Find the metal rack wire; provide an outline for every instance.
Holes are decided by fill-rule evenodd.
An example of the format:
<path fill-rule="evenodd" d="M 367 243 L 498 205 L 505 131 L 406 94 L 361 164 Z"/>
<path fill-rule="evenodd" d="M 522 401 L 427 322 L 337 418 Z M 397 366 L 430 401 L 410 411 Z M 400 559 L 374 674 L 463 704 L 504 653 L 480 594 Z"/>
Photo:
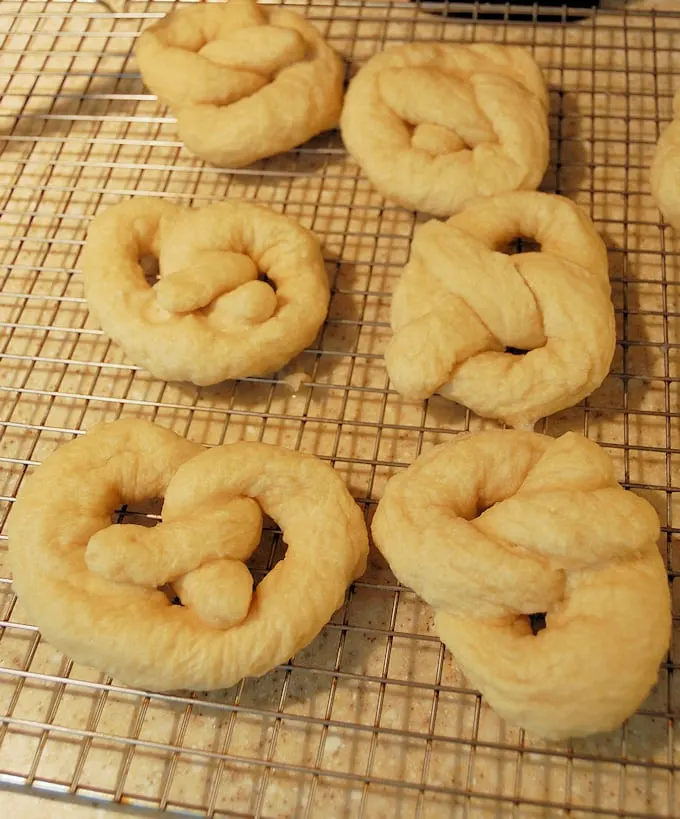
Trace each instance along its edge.
<path fill-rule="evenodd" d="M 429 4 L 429 11 L 467 12 L 468 18 L 430 14 L 416 4 L 301 2 L 295 4 L 348 60 L 350 73 L 379 48 L 404 40 L 497 41 L 527 44 L 541 65 L 551 88 L 552 163 L 543 188 L 568 195 L 590 212 L 609 244 L 619 343 L 611 376 L 587 402 L 544 423 L 549 434 L 577 428 L 609 448 L 623 483 L 649 498 L 661 516 L 669 575 L 676 603 L 675 642 L 653 693 L 637 715 L 616 733 L 569 744 L 543 744 L 500 722 L 462 678 L 431 630 L 430 612 L 414 595 L 398 586 L 383 561 L 372 552 L 368 573 L 349 591 L 346 604 L 311 647 L 262 680 L 247 680 L 230 691 L 162 696 L 128 689 L 67 659 L 43 642 L 11 593 L 4 534 L 0 546 L 0 787 L 151 812 L 224 817 L 580 817 L 668 817 L 680 815 L 678 616 L 680 457 L 680 244 L 662 223 L 648 193 L 647 169 L 660 126 L 670 118 L 672 92 L 680 83 L 680 57 L 674 49 L 680 15 L 591 10 L 581 22 L 543 26 L 536 6 L 531 21 L 518 22 L 520 9 L 504 6 L 502 21 L 488 21 L 483 5 Z M 388 337 L 389 292 L 408 250 L 416 217 L 385 202 L 373 191 L 332 132 L 289 154 L 232 174 L 205 166 L 183 152 L 168 114 L 143 87 L 132 54 L 133 41 L 145 24 L 169 10 L 171 3 L 130 0 L 122 12 L 71 0 L 4 0 L 0 9 L 2 108 L 0 218 L 2 264 L 0 302 L 0 520 L 4 521 L 23 477 L 52 449 L 106 418 L 145 416 L 207 445 L 250 437 L 312 451 L 336 465 L 369 518 L 389 476 L 412 461 L 423 448 L 483 422 L 441 399 L 409 404 L 390 390 L 380 355 Z M 322 237 L 333 284 L 331 312 L 315 346 L 293 364 L 306 383 L 294 394 L 284 378 L 250 379 L 209 389 L 161 383 L 127 362 L 89 321 L 78 272 L 78 256 L 93 214 L 123 197 L 141 193 L 197 204 L 226 197 L 255 199 L 296 217 Z M 283 553 L 279 535 L 271 528 L 255 558 L 262 573 Z M 568 7 L 551 11 L 566 22 Z M 121 509 L 120 520 L 143 513 Z"/>

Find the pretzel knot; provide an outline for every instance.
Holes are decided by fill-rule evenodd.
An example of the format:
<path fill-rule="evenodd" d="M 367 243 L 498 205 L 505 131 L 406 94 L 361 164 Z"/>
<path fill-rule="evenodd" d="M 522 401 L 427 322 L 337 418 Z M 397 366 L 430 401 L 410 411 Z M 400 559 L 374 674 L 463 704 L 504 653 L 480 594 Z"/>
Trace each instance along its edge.
<path fill-rule="evenodd" d="M 475 202 L 446 222 L 430 221 L 416 229 L 409 260 L 395 289 L 390 314 L 394 335 L 386 352 L 386 365 L 395 389 L 407 397 L 421 400 L 437 392 L 469 408 L 481 416 L 498 419 L 512 426 L 532 426 L 538 419 L 577 403 L 600 385 L 608 373 L 615 347 L 615 328 L 605 247 L 586 215 L 566 198 L 535 192 L 514 192 Z M 497 250 L 517 236 L 536 239 L 542 251 L 507 255 Z"/>
<path fill-rule="evenodd" d="M 680 90 L 674 95 L 673 106 L 673 119 L 660 136 L 655 151 L 651 167 L 651 189 L 654 198 L 663 215 L 674 228 L 680 229 Z"/>
<path fill-rule="evenodd" d="M 341 59 L 325 42 L 314 26 L 295 13 L 282 9 L 259 6 L 254 0 L 232 0 L 228 3 L 201 4 L 173 11 L 144 31 L 137 41 L 136 56 L 144 82 L 154 94 L 176 114 L 180 136 L 188 149 L 197 156 L 216 165 L 236 167 L 291 149 L 337 124 L 343 100 L 344 66 Z"/>
<path fill-rule="evenodd" d="M 611 460 L 596 444 L 573 432 L 556 439 L 528 432 L 495 430 L 457 438 L 451 443 L 437 446 L 388 483 L 373 522 L 374 539 L 400 581 L 410 586 L 436 610 L 436 628 L 468 678 L 503 717 L 542 736 L 554 739 L 613 729 L 629 716 L 649 693 L 670 640 L 671 610 L 665 567 L 655 544 L 660 524 L 650 504 L 617 485 Z M 546 627 L 534 635 L 529 616 L 544 613 Z"/>
<path fill-rule="evenodd" d="M 379 191 L 404 206 L 443 216 L 457 212 L 470 198 L 517 189 L 535 189 L 543 177 L 549 160 L 548 95 L 540 70 L 527 51 L 520 48 L 489 44 L 458 45 L 410 44 L 387 50 L 371 58 L 350 83 L 341 118 L 343 142 Z"/>
<path fill-rule="evenodd" d="M 160 427 L 141 420 L 125 420 L 102 425 L 55 451 L 22 486 L 9 523 L 10 553 L 15 589 L 47 639 L 76 660 L 111 674 L 130 685 L 160 690 L 184 688 L 214 689 L 230 686 L 246 675 L 262 675 L 309 643 L 343 602 L 346 588 L 365 568 L 368 540 L 363 517 L 336 471 L 316 458 L 269 444 L 242 442 L 205 450 Z M 253 590 L 253 579 L 244 563 L 259 543 L 263 511 L 281 526 L 288 552 Z M 132 524 L 111 525 L 111 514 L 119 505 L 165 496 L 161 523 L 152 529 Z M 170 583 L 183 604 L 173 606 L 161 587 Z"/>
<path fill-rule="evenodd" d="M 223 380 L 272 373 L 281 368 L 313 341 L 327 313 L 330 292 L 323 258 L 318 241 L 312 233 L 285 216 L 248 203 L 219 203 L 193 210 L 150 198 L 138 198 L 117 204 L 97 217 L 90 228 L 82 262 L 86 297 L 90 309 L 106 333 L 124 349 L 131 360 L 159 378 L 209 385 Z M 151 288 L 139 261 L 150 254 L 158 259 L 159 281 Z"/>

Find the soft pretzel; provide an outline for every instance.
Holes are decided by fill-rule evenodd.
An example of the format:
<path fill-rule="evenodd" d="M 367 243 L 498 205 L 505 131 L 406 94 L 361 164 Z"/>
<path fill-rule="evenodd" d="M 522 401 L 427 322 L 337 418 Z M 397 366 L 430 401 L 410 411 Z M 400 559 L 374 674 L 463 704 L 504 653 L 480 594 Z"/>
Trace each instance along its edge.
<path fill-rule="evenodd" d="M 268 374 L 277 371 L 313 341 L 326 316 L 330 294 L 322 253 L 316 236 L 289 218 L 248 203 L 219 203 L 198 209 L 183 208 L 161 199 L 141 198 L 121 202 L 96 217 L 90 228 L 82 261 L 86 297 L 91 311 L 107 335 L 118 343 L 136 365 L 143 366 L 158 378 L 208 385 L 229 379 Z M 158 257 L 160 278 L 152 288 L 147 282 L 139 259 L 150 254 Z M 270 282 L 260 279 L 264 273 Z"/>
<path fill-rule="evenodd" d="M 550 740 L 614 729 L 636 709 L 652 688 L 670 640 L 671 610 L 666 571 L 655 542 L 659 533 L 659 520 L 650 504 L 617 485 L 612 462 L 602 449 L 579 434 L 567 433 L 558 439 L 523 431 L 491 430 L 437 446 L 388 483 L 372 524 L 375 541 L 399 580 L 411 587 L 436 610 L 436 629 L 467 677 L 502 717 Z M 546 627 L 534 635 L 529 619 L 533 614 L 544 614 Z"/>
<path fill-rule="evenodd" d="M 173 11 L 141 33 L 136 46 L 136 56 L 145 85 L 176 114 L 181 139 L 193 154 L 215 165 L 238 167 L 291 149 L 337 124 L 343 100 L 344 65 L 341 59 L 325 42 L 314 26 L 297 14 L 284 9 L 261 6 L 252 0 L 232 0 L 228 3 L 203 3 Z"/>
<path fill-rule="evenodd" d="M 548 94 L 541 72 L 526 49 L 494 44 L 409 44 L 385 50 L 370 59 L 349 84 L 341 119 L 342 136 L 346 146 L 379 192 L 404 206 L 441 216 L 455 214 L 469 199 L 510 190 L 538 188 L 549 161 Z"/>
<path fill-rule="evenodd" d="M 129 685 L 158 690 L 185 688 L 210 690 L 229 686 L 248 675 L 261 675 L 293 655 L 312 640 L 343 601 L 346 588 L 365 568 L 368 545 L 364 519 L 338 474 L 328 465 L 312 456 L 261 443 L 243 442 L 205 450 L 165 429 L 141 420 L 123 420 L 95 427 L 90 433 L 58 449 L 23 483 L 9 521 L 9 551 L 15 590 L 48 641 L 78 661 L 106 672 Z M 263 510 L 281 526 L 288 553 L 252 591 L 253 579 L 243 563 L 259 544 Z M 111 524 L 111 514 L 119 505 L 164 496 L 162 522 L 154 528 Z M 170 582 L 184 605 L 173 605 L 161 588 Z"/>
<path fill-rule="evenodd" d="M 651 168 L 651 187 L 653 196 L 664 217 L 675 228 L 680 229 L 680 90 L 674 95 L 673 106 L 673 120 L 662 133 L 657 144 Z"/>
<path fill-rule="evenodd" d="M 615 347 L 614 311 L 610 296 L 606 248 L 586 215 L 566 198 L 537 192 L 512 192 L 477 201 L 445 222 L 429 221 L 416 229 L 409 261 L 395 289 L 390 313 L 394 335 L 386 351 L 386 366 L 396 391 L 412 399 L 423 399 L 437 392 L 468 407 L 481 416 L 498 419 L 512 426 L 532 426 L 540 418 L 577 403 L 599 386 L 608 373 Z M 498 249 L 517 236 L 535 238 L 542 251 L 506 255 Z M 507 348 L 527 352 L 524 356 L 506 352 Z"/>

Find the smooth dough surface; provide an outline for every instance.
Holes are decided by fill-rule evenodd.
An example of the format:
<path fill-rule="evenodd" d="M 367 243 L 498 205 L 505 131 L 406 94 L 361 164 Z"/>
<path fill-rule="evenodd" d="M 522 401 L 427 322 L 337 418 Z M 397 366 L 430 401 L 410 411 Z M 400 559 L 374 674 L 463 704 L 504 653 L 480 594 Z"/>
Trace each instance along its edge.
<path fill-rule="evenodd" d="M 344 64 L 312 24 L 299 15 L 286 9 L 257 4 L 254 0 L 232 0 L 227 3 L 204 3 L 178 8 L 142 32 L 136 44 L 136 57 L 145 84 L 177 117 L 179 135 L 190 152 L 212 164 L 227 167 L 239 167 L 294 148 L 316 135 L 337 125 L 343 100 Z"/>
<path fill-rule="evenodd" d="M 549 162 L 548 93 L 541 72 L 528 51 L 518 47 L 486 43 L 465 45 L 415 43 L 389 48 L 371 58 L 359 71 L 349 85 L 341 118 L 342 141 L 381 194 L 408 208 L 442 216 L 452 215 L 472 198 L 512 190 L 538 188 Z"/>
<path fill-rule="evenodd" d="M 538 419 L 574 405 L 598 388 L 609 371 L 616 343 L 613 303 L 611 299 L 606 248 L 586 214 L 568 199 L 545 193 L 519 191 L 477 200 L 445 222 L 432 220 L 416 228 L 410 258 L 396 286 L 391 305 L 391 323 L 394 334 L 386 352 L 386 366 L 395 390 L 412 399 L 424 399 L 436 393 L 466 406 L 479 415 L 517 427 L 531 428 Z M 509 255 L 501 251 L 508 242 L 520 236 L 540 244 L 540 250 Z"/>
<path fill-rule="evenodd" d="M 676 229 L 680 229 L 680 91 L 675 93 L 673 108 L 673 119 L 662 133 L 658 141 L 651 167 L 651 189 L 654 198 L 665 219 Z"/>
<path fill-rule="evenodd" d="M 242 442 L 205 450 L 165 429 L 137 419 L 103 424 L 55 451 L 23 484 L 8 522 L 9 550 L 15 591 L 48 641 L 77 661 L 108 673 L 128 685 L 156 690 L 224 688 L 247 676 L 259 676 L 288 659 L 315 637 L 343 601 L 347 586 L 365 570 L 368 540 L 362 513 L 333 468 L 313 456 L 258 442 Z M 280 524 L 288 552 L 252 591 L 253 579 L 243 563 L 258 546 L 264 512 Z M 112 513 L 122 504 L 136 504 L 154 497 L 165 497 L 161 523 L 151 528 L 130 524 L 112 524 Z M 174 606 L 161 588 L 170 583 L 184 604 Z"/>
<path fill-rule="evenodd" d="M 90 310 L 106 334 L 124 349 L 131 361 L 161 379 L 211 385 L 224 380 L 275 373 L 312 342 L 325 319 L 331 295 L 320 244 L 315 235 L 288 217 L 246 202 L 223 202 L 192 210 L 161 199 L 142 197 L 118 203 L 96 217 L 89 230 L 82 260 L 85 294 Z M 149 255 L 158 259 L 159 279 L 153 287 L 148 283 L 140 260 Z"/>
<path fill-rule="evenodd" d="M 601 447 L 572 432 L 556 439 L 530 432 L 493 430 L 459 437 L 426 453 L 388 483 L 373 522 L 373 538 L 399 580 L 413 589 L 436 610 L 436 629 L 471 683 L 480 690 L 492 707 L 504 718 L 546 739 L 561 739 L 614 729 L 635 711 L 651 690 L 670 641 L 671 607 L 666 570 L 656 545 L 660 522 L 648 502 L 617 485 L 612 462 Z M 546 627 L 534 635 L 528 618 L 535 614 L 545 614 Z"/>

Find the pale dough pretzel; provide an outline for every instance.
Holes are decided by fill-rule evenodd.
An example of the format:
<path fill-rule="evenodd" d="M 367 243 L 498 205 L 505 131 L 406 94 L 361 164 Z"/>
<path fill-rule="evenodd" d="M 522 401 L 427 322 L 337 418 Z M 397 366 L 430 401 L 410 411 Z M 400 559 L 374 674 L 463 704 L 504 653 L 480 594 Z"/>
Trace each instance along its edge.
<path fill-rule="evenodd" d="M 193 154 L 215 165 L 237 167 L 289 150 L 337 124 L 343 100 L 344 66 L 342 60 L 325 42 L 314 26 L 299 15 L 285 9 L 261 6 L 252 0 L 232 0 L 228 3 L 203 3 L 173 11 L 143 32 L 137 41 L 136 56 L 144 81 L 151 91 L 176 114 L 180 138 Z"/>
<path fill-rule="evenodd" d="M 471 198 L 517 189 L 536 189 L 540 183 L 549 161 L 548 93 L 539 68 L 525 49 L 493 44 L 452 45 L 448 44 L 410 44 L 388 49 L 370 59 L 349 84 L 341 119 L 342 137 L 347 148 L 379 192 L 406 207 L 442 216 L 454 214 Z"/>
<path fill-rule="evenodd" d="M 219 203 L 196 209 L 183 208 L 161 199 L 137 198 L 117 204 L 96 217 L 89 230 L 82 261 L 86 297 L 90 310 L 105 332 L 123 348 L 131 360 L 159 378 L 208 385 L 229 379 L 269 374 L 280 369 L 314 340 L 327 312 L 330 295 L 328 280 L 318 240 L 312 233 L 285 216 L 249 203 Z M 140 259 L 149 254 L 158 257 L 160 278 L 153 288 L 147 283 Z M 259 278 L 264 273 L 275 288 Z"/>
<path fill-rule="evenodd" d="M 673 108 L 673 119 L 662 133 L 657 144 L 651 168 L 651 187 L 653 196 L 665 219 L 676 229 L 680 229 L 680 90 L 674 95 Z"/>
<path fill-rule="evenodd" d="M 410 257 L 392 296 L 391 320 L 394 335 L 386 351 L 386 366 L 396 391 L 412 399 L 424 399 L 436 392 L 467 407 L 483 417 L 498 419 L 512 426 L 531 427 L 540 418 L 570 406 L 592 393 L 607 376 L 615 348 L 614 310 L 611 300 L 606 249 L 587 216 L 566 198 L 537 192 L 512 192 L 474 202 L 446 222 L 430 221 L 416 229 Z M 541 251 L 507 255 L 497 250 L 515 237 L 534 238 L 541 246 Z M 520 356 L 505 352 L 507 347 L 530 352 Z"/>
<path fill-rule="evenodd" d="M 612 462 L 601 447 L 572 432 L 556 440 L 536 433 L 494 430 L 457 438 L 432 450 L 389 481 L 373 522 L 374 540 L 399 580 L 411 587 L 436 610 L 436 629 L 467 677 L 501 716 L 545 738 L 555 739 L 614 729 L 636 709 L 652 688 L 670 640 L 671 608 L 666 571 L 656 545 L 660 523 L 651 505 L 617 485 Z M 534 635 L 528 618 L 533 614 L 546 614 L 546 628 Z"/>
<path fill-rule="evenodd" d="M 23 483 L 9 520 L 9 551 L 15 590 L 48 641 L 77 661 L 106 672 L 129 685 L 158 690 L 223 688 L 249 675 L 261 675 L 286 660 L 313 639 L 343 601 L 347 586 L 364 571 L 369 542 L 363 516 L 336 471 L 315 457 L 258 442 L 243 442 L 205 450 L 165 429 L 141 420 L 123 420 L 99 426 L 57 450 Z M 286 555 L 255 588 L 244 562 L 259 544 L 263 510 L 280 525 L 288 547 Z M 111 513 L 122 503 L 132 504 L 164 495 L 162 523 L 153 528 L 111 524 Z M 160 587 L 170 582 L 184 605 L 173 605 Z"/>

